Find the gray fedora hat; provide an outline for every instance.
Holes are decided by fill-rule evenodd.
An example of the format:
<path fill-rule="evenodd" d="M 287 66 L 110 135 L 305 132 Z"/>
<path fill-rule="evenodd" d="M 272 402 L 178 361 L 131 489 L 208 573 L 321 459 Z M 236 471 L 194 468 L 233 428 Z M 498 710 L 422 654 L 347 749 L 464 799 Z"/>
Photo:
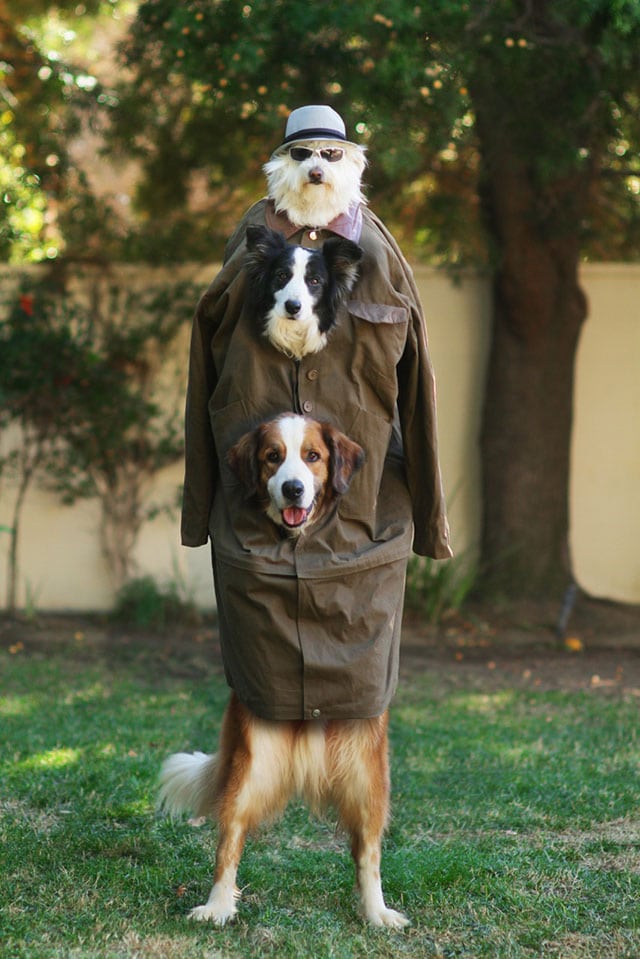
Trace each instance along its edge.
<path fill-rule="evenodd" d="M 345 123 L 342 118 L 334 109 L 327 105 L 309 105 L 294 109 L 287 119 L 284 142 L 274 152 L 279 152 L 284 148 L 298 142 L 313 140 L 327 140 L 347 142 Z"/>

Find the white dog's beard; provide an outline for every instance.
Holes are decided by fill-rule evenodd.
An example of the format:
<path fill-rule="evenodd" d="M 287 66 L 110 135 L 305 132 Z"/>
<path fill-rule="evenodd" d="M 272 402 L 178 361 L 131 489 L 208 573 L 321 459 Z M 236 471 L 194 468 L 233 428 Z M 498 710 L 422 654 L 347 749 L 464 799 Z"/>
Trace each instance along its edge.
<path fill-rule="evenodd" d="M 267 177 L 270 196 L 274 201 L 277 212 L 286 214 L 291 222 L 297 226 L 324 227 L 337 217 L 348 212 L 351 207 L 366 202 L 361 189 L 361 176 L 366 164 L 364 152 L 361 148 L 352 145 L 334 144 L 345 148 L 345 156 L 337 162 L 330 163 L 318 157 L 313 157 L 302 162 L 294 161 L 286 151 L 274 157 L 263 167 Z M 307 172 L 314 166 L 322 167 L 324 177 L 323 183 L 310 183 Z M 327 145 L 326 143 L 308 143 L 310 147 Z"/>
<path fill-rule="evenodd" d="M 344 208 L 344 204 L 340 197 L 335 196 L 331 187 L 327 183 L 314 185 L 309 184 L 304 186 L 302 191 L 290 190 L 283 195 L 280 200 L 276 200 L 276 211 L 285 213 L 295 226 L 306 226 L 325 227 L 340 215 L 348 210 Z"/>

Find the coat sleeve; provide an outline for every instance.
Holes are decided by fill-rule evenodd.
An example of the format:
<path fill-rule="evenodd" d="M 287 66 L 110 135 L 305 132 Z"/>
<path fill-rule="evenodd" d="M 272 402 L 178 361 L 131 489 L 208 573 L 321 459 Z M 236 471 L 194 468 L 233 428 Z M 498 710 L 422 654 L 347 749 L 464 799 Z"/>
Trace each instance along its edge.
<path fill-rule="evenodd" d="M 414 530 L 413 552 L 437 559 L 451 558 L 452 553 L 446 507 L 438 455 L 435 376 L 429 353 L 425 318 L 412 271 L 392 236 L 381 221 L 370 212 L 371 218 L 383 236 L 389 252 L 389 265 L 393 286 L 406 304 L 410 316 L 405 349 L 397 368 L 398 388 L 398 411 L 401 426 L 406 474 L 412 503 Z"/>
<path fill-rule="evenodd" d="M 212 344 L 217 331 L 223 323 L 233 322 L 233 313 L 237 308 L 237 295 L 232 292 L 233 282 L 240 269 L 242 257 L 238 256 L 225 265 L 201 299 L 196 309 L 192 328 L 185 419 L 185 467 L 181 527 L 181 541 L 183 545 L 193 547 L 204 545 L 209 538 L 209 517 L 219 475 L 219 469 L 209 415 L 209 401 L 216 387 L 217 377 L 213 355 Z"/>
<path fill-rule="evenodd" d="M 242 285 L 237 280 L 244 261 L 246 227 L 250 223 L 264 222 L 264 200 L 249 209 L 238 225 L 226 248 L 223 267 L 200 300 L 194 316 L 191 339 L 185 422 L 185 467 L 181 527 L 181 541 L 183 545 L 195 547 L 206 544 L 209 536 L 209 518 L 219 475 L 219 468 L 209 416 L 209 401 L 218 383 L 212 345 L 217 332 L 223 324 L 232 325 L 236 322 L 242 306 Z"/>
<path fill-rule="evenodd" d="M 224 292 L 219 292 L 215 281 L 202 297 L 197 307 L 192 326 L 185 420 L 185 468 L 181 528 L 181 540 L 184 546 L 196 547 L 207 543 L 209 514 L 213 498 L 218 470 L 217 460 L 208 413 L 208 401 L 215 387 L 216 378 L 210 345 L 216 323 L 216 315 L 224 312 L 225 304 Z"/>
<path fill-rule="evenodd" d="M 423 316 L 417 303 L 412 309 L 405 351 L 398 366 L 398 406 L 402 433 L 406 473 L 412 502 L 414 527 L 414 552 L 437 559 L 445 559 L 453 556 L 449 541 L 449 530 L 438 455 L 437 436 L 435 379 L 429 358 Z"/>

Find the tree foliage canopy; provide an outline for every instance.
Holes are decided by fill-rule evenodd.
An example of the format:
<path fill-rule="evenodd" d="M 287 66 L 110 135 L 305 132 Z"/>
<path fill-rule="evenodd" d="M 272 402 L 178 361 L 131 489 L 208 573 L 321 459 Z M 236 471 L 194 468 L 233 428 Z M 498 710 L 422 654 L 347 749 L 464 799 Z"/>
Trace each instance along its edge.
<path fill-rule="evenodd" d="M 46 3 L 42 0 L 4 0 L 0 5 L 0 133 L 1 147 L 0 256 L 37 260 L 63 252 L 75 257 L 90 247 L 110 256 L 142 259 L 211 257 L 218 254 L 242 208 L 263 191 L 262 164 L 281 137 L 287 112 L 304 102 L 329 102 L 345 116 L 351 136 L 369 147 L 368 193 L 377 210 L 389 221 L 408 251 L 436 261 L 467 263 L 486 261 L 487 235 L 481 214 L 483 175 L 478 123 L 500 124 L 504 143 L 525 157 L 538 183 L 562 171 L 569 177 L 590 168 L 590 204 L 582 223 L 584 253 L 595 258 L 637 258 L 640 245 L 640 73 L 640 8 L 634 0 L 485 0 L 472 4 L 457 0 L 409 4 L 402 0 L 326 0 L 312 5 L 293 0 L 184 0 L 141 0 L 122 44 L 120 69 L 101 84 L 78 55 L 48 44 L 46 25 L 56 20 L 62 35 L 86 32 L 132 6 L 124 0 Z M 101 133 L 108 122 L 110 158 L 133 157 L 141 169 L 130 217 L 120 223 L 108 203 L 91 195 L 85 172 L 69 153 L 69 145 L 91 125 Z"/>
<path fill-rule="evenodd" d="M 96 227 L 76 212 L 82 201 L 95 204 L 88 188 L 85 172 L 75 164 L 69 146 L 86 128 L 86 121 L 100 105 L 101 92 L 97 80 L 87 69 L 86 63 L 71 62 L 65 49 L 76 35 L 70 23 L 80 30 L 83 16 L 91 24 L 101 9 L 101 0 L 87 0 L 80 5 L 74 0 L 60 0 L 55 6 L 42 0 L 0 0 L 0 258 L 18 261 L 38 261 L 57 258 L 71 238 L 80 248 L 86 241 L 87 230 Z"/>
<path fill-rule="evenodd" d="M 193 172 L 206 172 L 208 189 L 228 198 L 229 184 L 259 192 L 260 165 L 280 139 L 287 112 L 304 102 L 329 102 L 345 116 L 352 135 L 371 150 L 370 192 L 377 208 L 398 227 L 404 241 L 436 258 L 457 261 L 481 260 L 486 243 L 478 213 L 482 183 L 478 139 L 479 114 L 500 127 L 504 146 L 526 159 L 541 188 L 549 177 L 578 175 L 585 166 L 595 170 L 590 208 L 583 226 L 585 249 L 593 255 L 634 256 L 638 251 L 640 178 L 638 105 L 639 98 L 640 7 L 632 0 L 565 0 L 561 3 L 490 0 L 471 5 L 460 0 L 434 0 L 428 4 L 389 0 L 382 6 L 375 0 L 333 0 L 305 5 L 295 0 L 217 0 L 193 0 L 177 5 L 169 0 L 143 0 L 122 54 L 130 76 L 119 88 L 114 128 L 118 144 L 134 146 L 145 170 L 137 201 L 155 217 L 185 206 Z"/>

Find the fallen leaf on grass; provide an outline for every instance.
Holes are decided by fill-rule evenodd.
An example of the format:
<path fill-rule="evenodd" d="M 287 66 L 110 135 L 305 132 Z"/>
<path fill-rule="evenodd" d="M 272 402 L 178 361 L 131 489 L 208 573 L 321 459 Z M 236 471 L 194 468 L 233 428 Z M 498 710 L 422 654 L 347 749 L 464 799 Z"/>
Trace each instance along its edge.
<path fill-rule="evenodd" d="M 564 644 L 566 649 L 571 652 L 580 652 L 584 650 L 584 644 L 579 637 L 572 636 L 565 639 Z"/>

